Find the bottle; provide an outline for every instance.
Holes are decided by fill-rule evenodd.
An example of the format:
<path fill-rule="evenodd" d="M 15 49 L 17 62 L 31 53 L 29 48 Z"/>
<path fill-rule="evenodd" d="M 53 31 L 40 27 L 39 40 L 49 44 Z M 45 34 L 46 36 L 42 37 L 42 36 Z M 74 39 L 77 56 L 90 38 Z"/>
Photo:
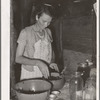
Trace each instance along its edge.
<path fill-rule="evenodd" d="M 87 59 L 86 61 L 87 65 L 91 68 L 95 67 L 93 66 L 94 64 L 91 60 Z"/>
<path fill-rule="evenodd" d="M 96 69 L 97 68 L 91 68 L 90 73 L 90 78 L 92 76 L 96 77 L 96 72 L 97 74 Z"/>
<path fill-rule="evenodd" d="M 87 79 L 88 77 L 89 79 L 90 71 L 90 67 L 89 67 L 87 62 L 83 62 L 85 63 L 79 63 L 79 65 L 77 69 L 77 71 L 81 73 L 81 76 L 83 80 L 83 86 L 85 86 L 85 82 Z"/>
<path fill-rule="evenodd" d="M 82 99 L 83 97 L 83 79 L 81 77 L 81 73 L 79 72 L 75 72 L 75 74 L 71 79 L 69 85 L 69 86 L 70 100 L 84 100 Z"/>
<path fill-rule="evenodd" d="M 85 84 L 85 86 L 83 98 L 85 100 L 96 100 L 96 77 L 94 76 L 92 76 L 88 78 Z"/>

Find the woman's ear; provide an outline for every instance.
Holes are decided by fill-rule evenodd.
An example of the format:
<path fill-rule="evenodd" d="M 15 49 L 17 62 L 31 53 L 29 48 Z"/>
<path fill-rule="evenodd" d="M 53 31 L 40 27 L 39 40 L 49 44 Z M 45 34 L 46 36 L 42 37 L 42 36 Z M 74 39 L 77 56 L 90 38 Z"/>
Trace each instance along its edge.
<path fill-rule="evenodd" d="M 38 15 L 36 15 L 36 21 L 38 21 Z"/>

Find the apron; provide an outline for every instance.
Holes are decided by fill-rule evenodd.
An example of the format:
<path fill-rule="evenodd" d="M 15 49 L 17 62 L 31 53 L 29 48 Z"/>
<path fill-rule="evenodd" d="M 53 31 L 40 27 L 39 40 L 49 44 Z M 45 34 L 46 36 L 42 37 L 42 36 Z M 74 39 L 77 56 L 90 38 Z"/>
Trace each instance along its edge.
<path fill-rule="evenodd" d="M 41 59 L 49 63 L 51 62 L 51 60 L 52 54 L 51 56 L 52 52 L 51 47 L 51 43 L 46 39 L 41 40 L 40 38 L 40 40 L 36 42 L 34 46 L 35 50 L 34 54 L 34 58 Z M 33 71 L 29 71 L 25 69 L 22 67 L 21 74 L 21 80 L 24 79 L 34 78 L 38 78 L 43 76 L 39 68 L 37 67 L 39 66 L 33 66 Z"/>

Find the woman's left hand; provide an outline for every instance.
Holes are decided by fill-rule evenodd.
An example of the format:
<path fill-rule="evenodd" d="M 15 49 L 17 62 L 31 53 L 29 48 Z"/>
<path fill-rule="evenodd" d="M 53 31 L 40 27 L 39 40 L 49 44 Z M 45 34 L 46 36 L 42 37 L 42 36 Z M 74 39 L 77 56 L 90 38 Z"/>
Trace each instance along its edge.
<path fill-rule="evenodd" d="M 50 66 L 50 68 L 55 69 L 58 73 L 59 71 L 58 67 L 56 63 L 52 63 L 48 66 Z"/>

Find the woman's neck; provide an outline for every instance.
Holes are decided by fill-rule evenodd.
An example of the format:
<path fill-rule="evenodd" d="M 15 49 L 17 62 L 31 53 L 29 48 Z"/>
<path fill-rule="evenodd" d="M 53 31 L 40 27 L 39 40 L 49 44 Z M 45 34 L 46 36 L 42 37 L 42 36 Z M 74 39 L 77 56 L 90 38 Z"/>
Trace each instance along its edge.
<path fill-rule="evenodd" d="M 38 27 L 40 32 L 42 32 L 44 29 L 42 25 L 41 26 L 39 22 L 35 23 L 37 24 L 37 28 Z"/>

